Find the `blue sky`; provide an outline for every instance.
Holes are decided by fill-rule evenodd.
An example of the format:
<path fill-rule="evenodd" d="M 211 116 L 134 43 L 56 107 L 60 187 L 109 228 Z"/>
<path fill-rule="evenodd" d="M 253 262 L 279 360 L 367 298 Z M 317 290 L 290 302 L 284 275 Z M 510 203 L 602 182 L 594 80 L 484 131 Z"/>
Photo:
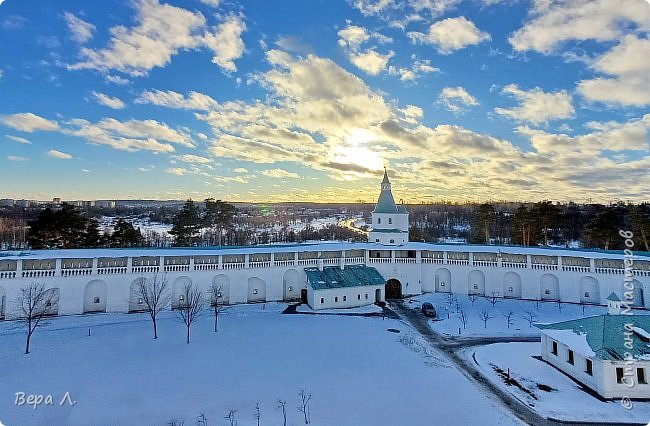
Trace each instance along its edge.
<path fill-rule="evenodd" d="M 650 163 L 648 131 L 650 127 L 650 5 L 644 0 L 313 0 L 307 1 L 145 0 L 67 1 L 5 0 L 0 9 L 0 197 L 48 199 L 201 198 L 209 196 L 236 201 L 373 201 L 385 165 L 390 171 L 397 197 L 412 202 L 439 200 L 596 200 L 650 200 Z"/>

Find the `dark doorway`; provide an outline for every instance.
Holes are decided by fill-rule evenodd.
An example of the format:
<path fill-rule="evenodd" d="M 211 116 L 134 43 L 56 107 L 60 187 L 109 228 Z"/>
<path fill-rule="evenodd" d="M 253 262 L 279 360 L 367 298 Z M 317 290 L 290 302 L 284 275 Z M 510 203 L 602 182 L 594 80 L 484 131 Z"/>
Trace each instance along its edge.
<path fill-rule="evenodd" d="M 308 303 L 307 298 L 307 289 L 302 289 L 301 292 L 301 303 L 307 304 Z"/>
<path fill-rule="evenodd" d="M 402 293 L 401 284 L 399 280 L 395 279 L 389 279 L 386 284 L 385 295 L 386 299 L 400 299 L 403 297 Z"/>

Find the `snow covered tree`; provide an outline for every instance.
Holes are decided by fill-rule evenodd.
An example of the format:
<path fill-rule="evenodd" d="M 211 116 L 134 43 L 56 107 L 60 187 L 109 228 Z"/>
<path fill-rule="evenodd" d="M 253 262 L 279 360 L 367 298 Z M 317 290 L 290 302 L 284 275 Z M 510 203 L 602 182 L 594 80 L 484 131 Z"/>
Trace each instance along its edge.
<path fill-rule="evenodd" d="M 46 316 L 55 314 L 54 307 L 58 305 L 59 295 L 57 289 L 48 289 L 41 283 L 33 283 L 28 286 L 20 289 L 16 301 L 21 314 L 20 319 L 25 323 L 27 330 L 26 345 L 25 354 L 29 354 L 32 335 L 41 324 L 42 319 Z"/>
<path fill-rule="evenodd" d="M 192 323 L 201 315 L 204 307 L 204 302 L 202 293 L 195 284 L 190 283 L 185 285 L 182 293 L 184 297 L 182 304 L 178 307 L 177 312 L 178 316 L 184 323 L 187 329 L 187 344 L 190 344 L 190 331 Z"/>
<path fill-rule="evenodd" d="M 154 339 L 158 339 L 157 330 L 157 317 L 159 313 L 169 307 L 171 300 L 171 295 L 169 289 L 169 285 L 165 275 L 161 276 L 154 274 L 151 278 L 147 279 L 142 278 L 138 281 L 138 285 L 136 289 L 136 297 L 142 300 L 146 310 L 149 314 L 152 321 L 154 333 Z"/>

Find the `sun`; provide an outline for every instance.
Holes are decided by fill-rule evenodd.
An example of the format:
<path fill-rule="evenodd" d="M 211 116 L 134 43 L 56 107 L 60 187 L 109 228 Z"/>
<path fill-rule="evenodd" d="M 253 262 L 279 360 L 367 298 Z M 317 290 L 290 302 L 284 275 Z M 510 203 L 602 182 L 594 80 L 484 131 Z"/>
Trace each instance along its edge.
<path fill-rule="evenodd" d="M 375 140 L 375 136 L 370 132 L 364 129 L 353 129 L 346 134 L 344 145 L 340 145 L 335 148 L 334 161 L 345 164 L 354 164 L 368 170 L 382 170 L 385 161 L 381 155 L 370 147 Z"/>

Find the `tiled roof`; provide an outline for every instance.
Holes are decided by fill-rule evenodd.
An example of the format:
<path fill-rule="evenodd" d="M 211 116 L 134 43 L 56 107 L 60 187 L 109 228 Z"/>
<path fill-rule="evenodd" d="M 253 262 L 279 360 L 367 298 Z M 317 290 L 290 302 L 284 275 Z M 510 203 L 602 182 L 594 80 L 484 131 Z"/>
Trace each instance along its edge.
<path fill-rule="evenodd" d="M 607 300 L 614 301 L 620 301 L 619 297 L 613 292 L 607 297 Z"/>
<path fill-rule="evenodd" d="M 330 266 L 324 267 L 322 271 L 314 267 L 310 267 L 304 268 L 310 286 L 315 290 L 373 285 L 383 285 L 386 281 L 374 267 L 368 267 L 364 265 L 348 265 L 343 268 Z"/>
<path fill-rule="evenodd" d="M 571 330 L 577 335 L 584 335 L 589 346 L 598 358 L 605 360 L 624 360 L 626 351 L 630 353 L 634 359 L 650 360 L 650 341 L 647 337 L 650 330 L 650 315 L 642 315 L 602 315 L 550 324 L 536 324 L 537 327 L 543 330 Z M 632 341 L 632 350 L 625 347 L 626 329 L 624 324 L 631 324 L 635 330 L 630 337 Z"/>

